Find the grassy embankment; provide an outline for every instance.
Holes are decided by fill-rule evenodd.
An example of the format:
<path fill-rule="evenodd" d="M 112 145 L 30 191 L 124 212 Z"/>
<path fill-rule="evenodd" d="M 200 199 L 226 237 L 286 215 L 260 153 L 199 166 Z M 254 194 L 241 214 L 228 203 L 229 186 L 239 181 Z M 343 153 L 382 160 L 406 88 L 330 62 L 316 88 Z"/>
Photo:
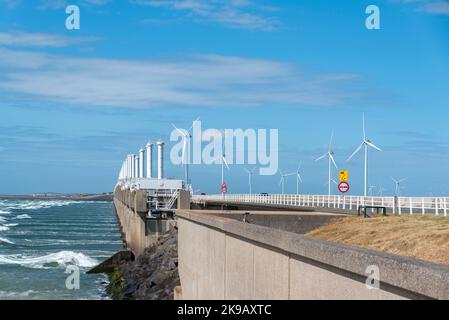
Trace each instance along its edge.
<path fill-rule="evenodd" d="M 335 220 L 330 223 L 312 231 L 306 235 L 325 240 L 343 243 L 359 247 L 381 251 L 390 253 L 449 265 L 449 217 L 425 216 L 389 216 L 385 217 L 381 216 L 369 219 L 351 216 Z"/>

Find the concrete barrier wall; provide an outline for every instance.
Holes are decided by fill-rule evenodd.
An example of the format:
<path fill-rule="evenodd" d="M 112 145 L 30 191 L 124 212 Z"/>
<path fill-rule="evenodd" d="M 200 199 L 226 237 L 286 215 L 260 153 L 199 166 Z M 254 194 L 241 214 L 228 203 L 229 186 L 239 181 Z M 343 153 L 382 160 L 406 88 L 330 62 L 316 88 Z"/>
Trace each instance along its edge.
<path fill-rule="evenodd" d="M 430 298 L 445 299 L 449 297 L 449 267 L 422 261 L 310 238 L 302 235 L 251 224 L 247 224 L 227 218 L 188 211 L 178 211 L 178 238 L 179 270 L 181 282 L 181 299 L 387 299 Z M 380 288 L 376 290 L 368 289 L 365 284 L 366 276 L 365 271 L 369 265 L 377 265 L 380 271 Z"/>
<path fill-rule="evenodd" d="M 127 248 L 129 248 L 134 254 L 136 256 L 140 255 L 146 248 L 157 241 L 156 236 L 147 236 L 146 233 L 145 217 L 147 213 L 147 192 L 144 190 L 131 191 L 127 190 L 122 191 L 120 188 L 116 188 L 114 195 L 114 204 L 123 239 Z"/>
<path fill-rule="evenodd" d="M 141 214 L 131 210 L 122 203 L 116 199 L 114 200 L 115 208 L 119 222 L 122 234 L 123 240 L 125 241 L 126 245 L 134 254 L 136 256 L 140 255 L 147 247 L 156 242 L 156 237 L 150 236 L 146 236 L 145 222 Z"/>

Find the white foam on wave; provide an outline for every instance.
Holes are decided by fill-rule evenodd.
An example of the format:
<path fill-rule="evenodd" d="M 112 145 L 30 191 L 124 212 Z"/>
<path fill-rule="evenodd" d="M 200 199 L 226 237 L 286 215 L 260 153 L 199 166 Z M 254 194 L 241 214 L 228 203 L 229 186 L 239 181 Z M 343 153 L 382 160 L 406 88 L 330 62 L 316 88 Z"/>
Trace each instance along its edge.
<path fill-rule="evenodd" d="M 9 240 L 10 239 L 0 237 L 0 242 L 6 243 L 9 244 L 13 244 L 15 243 Z"/>
<path fill-rule="evenodd" d="M 26 298 L 35 292 L 33 290 L 29 290 L 27 291 L 22 292 L 4 291 L 0 291 L 0 299 L 7 299 Z"/>
<path fill-rule="evenodd" d="M 1 203 L 2 211 L 5 209 L 9 212 L 8 210 L 34 210 L 46 208 L 66 206 L 76 203 L 76 201 L 68 200 L 13 200 L 15 201 L 5 202 Z"/>
<path fill-rule="evenodd" d="M 0 225 L 0 231 L 6 231 L 10 229 L 8 226 L 4 225 Z"/>
<path fill-rule="evenodd" d="M 16 219 L 31 219 L 32 217 L 27 214 L 24 214 L 16 216 Z"/>
<path fill-rule="evenodd" d="M 6 219 L 2 217 L 0 217 L 0 223 L 2 223 L 6 222 Z"/>
<path fill-rule="evenodd" d="M 14 227 L 20 225 L 17 223 L 10 223 L 8 224 L 4 224 L 4 226 L 9 227 Z"/>
<path fill-rule="evenodd" d="M 67 251 L 60 251 L 60 252 L 48 254 L 43 256 L 35 257 L 26 256 L 20 255 L 0 255 L 0 264 L 20 265 L 26 267 L 42 269 L 52 267 L 49 265 L 56 264 L 60 267 L 64 267 L 68 265 L 76 265 L 80 267 L 93 267 L 100 263 L 96 260 L 84 254 L 79 252 Z"/>
<path fill-rule="evenodd" d="M 0 215 L 7 215 L 11 213 L 12 212 L 8 211 L 0 210 Z"/>

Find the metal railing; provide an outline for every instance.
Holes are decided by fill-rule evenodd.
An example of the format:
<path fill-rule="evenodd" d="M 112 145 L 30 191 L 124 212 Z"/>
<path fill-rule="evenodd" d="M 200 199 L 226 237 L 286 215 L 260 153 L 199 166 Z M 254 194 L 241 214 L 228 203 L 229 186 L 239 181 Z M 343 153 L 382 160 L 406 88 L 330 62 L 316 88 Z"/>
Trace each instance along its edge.
<path fill-rule="evenodd" d="M 251 195 L 247 194 L 236 194 L 234 195 L 196 195 L 192 197 L 192 201 L 199 204 L 205 204 L 208 202 L 233 203 L 245 203 L 264 204 L 274 206 L 278 205 L 283 206 L 291 206 L 317 208 L 339 209 L 353 211 L 357 211 L 360 206 L 379 206 L 386 207 L 389 213 L 400 214 L 429 214 L 447 216 L 449 202 L 449 198 L 439 197 L 383 197 L 330 195 L 299 195 L 277 194 L 266 195 L 256 194 Z"/>

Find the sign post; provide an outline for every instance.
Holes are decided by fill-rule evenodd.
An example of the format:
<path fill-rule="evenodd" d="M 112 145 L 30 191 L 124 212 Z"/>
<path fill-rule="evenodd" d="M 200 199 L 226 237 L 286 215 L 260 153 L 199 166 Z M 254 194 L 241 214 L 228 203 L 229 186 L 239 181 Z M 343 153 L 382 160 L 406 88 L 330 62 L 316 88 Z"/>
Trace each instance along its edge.
<path fill-rule="evenodd" d="M 339 183 L 338 188 L 339 191 L 344 194 L 348 192 L 350 190 L 350 186 L 348 182 L 344 181 L 343 181 Z"/>
<path fill-rule="evenodd" d="M 224 194 L 228 192 L 227 186 L 226 182 L 223 182 L 221 186 L 221 192 Z"/>
<path fill-rule="evenodd" d="M 340 182 L 348 182 L 349 178 L 349 174 L 348 170 L 340 170 L 339 173 L 339 178 Z"/>

